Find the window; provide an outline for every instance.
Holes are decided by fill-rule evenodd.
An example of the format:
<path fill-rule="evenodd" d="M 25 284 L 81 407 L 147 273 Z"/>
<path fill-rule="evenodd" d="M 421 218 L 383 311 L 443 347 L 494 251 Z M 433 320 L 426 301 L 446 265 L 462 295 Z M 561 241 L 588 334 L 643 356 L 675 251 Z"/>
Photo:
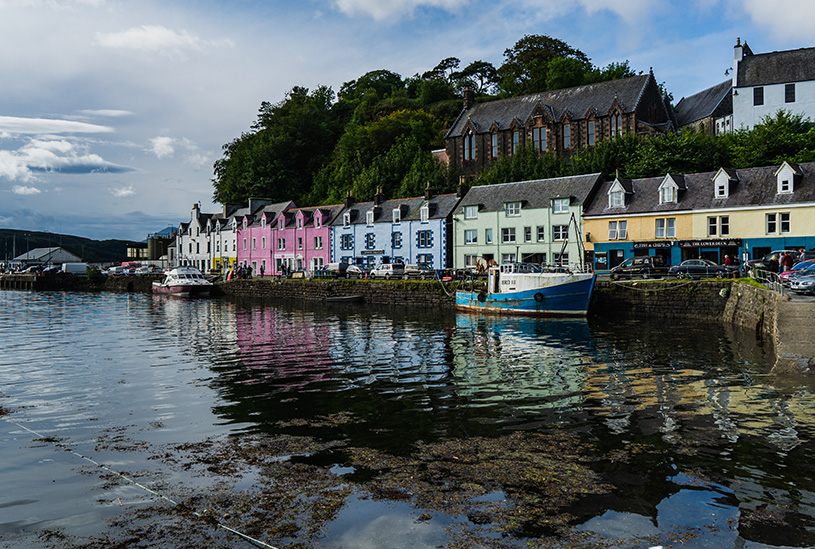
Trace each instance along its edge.
<path fill-rule="evenodd" d="M 393 248 L 401 248 L 402 244 L 402 233 L 400 232 L 395 232 L 393 233 L 392 234 L 392 242 L 391 244 Z"/>
<path fill-rule="evenodd" d="M 465 266 L 476 266 L 478 263 L 478 255 L 466 255 L 464 256 L 465 262 Z"/>
<path fill-rule="evenodd" d="M 349 227 L 350 225 L 350 213 L 347 212 L 343 214 L 343 226 L 345 227 Z"/>
<path fill-rule="evenodd" d="M 314 224 L 317 229 L 321 228 L 322 225 L 321 220 L 322 222 L 321 217 L 315 217 Z"/>
<path fill-rule="evenodd" d="M 422 264 L 431 265 L 432 267 L 433 261 L 433 255 L 431 254 L 417 254 L 417 263 Z"/>
<path fill-rule="evenodd" d="M 723 237 L 729 236 L 729 216 L 720 216 L 720 235 Z"/>
<path fill-rule="evenodd" d="M 520 136 L 521 134 L 520 130 L 514 130 L 512 133 L 512 153 L 514 154 L 519 151 L 520 143 Z"/>
<path fill-rule="evenodd" d="M 515 261 L 515 254 L 502 254 L 501 258 L 503 264 L 510 263 L 514 263 Z"/>
<path fill-rule="evenodd" d="M 764 91 L 763 87 L 757 87 L 753 89 L 753 96 L 754 106 L 760 106 L 764 104 Z"/>
<path fill-rule="evenodd" d="M 246 250 L 247 248 L 247 240 L 245 237 L 243 240 L 243 250 Z"/>
<path fill-rule="evenodd" d="M 563 140 L 563 149 L 571 149 L 571 141 L 570 124 L 564 124 L 562 128 Z"/>
<path fill-rule="evenodd" d="M 665 238 L 665 219 L 656 219 L 656 223 L 655 236 L 657 238 Z"/>
<path fill-rule="evenodd" d="M 283 217 L 282 216 L 279 220 L 279 230 L 284 230 L 285 226 L 285 218 Z"/>
<path fill-rule="evenodd" d="M 474 229 L 470 230 L 464 230 L 464 239 L 465 245 L 477 244 L 477 230 Z"/>
<path fill-rule="evenodd" d="M 536 230 L 537 238 L 537 242 L 541 242 L 545 241 L 545 230 L 544 226 L 537 226 Z"/>
<path fill-rule="evenodd" d="M 727 181 L 716 184 L 715 193 L 715 198 L 727 198 L 728 194 L 728 185 Z"/>
<path fill-rule="evenodd" d="M 420 213 L 421 223 L 427 223 L 429 220 L 429 205 L 425 204 L 420 209 Z"/>
<path fill-rule="evenodd" d="M 589 147 L 593 147 L 595 144 L 595 120 L 589 120 L 587 124 L 587 143 Z"/>
<path fill-rule="evenodd" d="M 778 192 L 781 193 L 791 193 L 792 191 L 791 184 L 790 186 L 790 182 L 787 178 L 786 180 L 781 180 L 778 186 Z"/>
<path fill-rule="evenodd" d="M 489 228 L 485 229 L 485 243 L 488 244 L 492 244 L 493 242 L 493 230 L 492 228 Z"/>
<path fill-rule="evenodd" d="M 341 239 L 340 248 L 346 250 L 353 249 L 353 235 L 341 235 Z"/>
<path fill-rule="evenodd" d="M 524 242 L 532 242 L 532 227 L 526 226 L 528 227 L 524 227 Z"/>
<path fill-rule="evenodd" d="M 624 194 L 622 190 L 617 190 L 609 193 L 609 207 L 613 208 L 616 207 L 620 207 L 624 206 Z"/>
<path fill-rule="evenodd" d="M 502 228 L 502 243 L 516 243 L 515 228 Z"/>
<path fill-rule="evenodd" d="M 256 250 L 257 249 L 256 244 L 256 238 L 252 238 L 252 250 Z"/>
<path fill-rule="evenodd" d="M 618 233 L 619 221 L 610 221 L 609 223 L 608 240 L 616 240 L 619 238 Z"/>
<path fill-rule="evenodd" d="M 552 237 L 554 241 L 561 240 L 566 240 L 568 236 L 568 225 L 554 225 L 552 231 Z"/>
<path fill-rule="evenodd" d="M 555 198 L 552 203 L 553 213 L 567 213 L 569 204 L 569 198 Z"/>
<path fill-rule="evenodd" d="M 315 236 L 314 239 L 314 249 L 322 249 L 323 247 L 323 241 L 321 236 Z"/>
<path fill-rule="evenodd" d="M 374 212 L 373 210 L 369 210 L 366 214 L 366 224 L 369 226 L 373 225 L 374 221 Z"/>
<path fill-rule="evenodd" d="M 780 213 L 779 216 L 780 232 L 783 234 L 789 233 L 791 228 L 790 223 L 790 213 Z"/>
<path fill-rule="evenodd" d="M 672 203 L 676 202 L 676 189 L 670 185 L 666 185 L 661 188 L 660 193 L 660 204 L 668 203 Z"/>
<path fill-rule="evenodd" d="M 266 229 L 266 219 L 264 216 L 261 220 L 261 229 L 264 230 Z"/>
<path fill-rule="evenodd" d="M 297 229 L 303 229 L 303 218 L 301 217 L 299 217 L 296 223 Z"/>
<path fill-rule="evenodd" d="M 547 128 L 544 126 L 540 126 L 532 128 L 532 135 L 533 145 L 536 151 L 541 152 L 545 152 L 547 149 Z"/>
<path fill-rule="evenodd" d="M 393 219 L 393 223 L 396 224 L 400 223 L 401 219 L 401 209 L 399 208 L 394 208 L 392 212 Z"/>
<path fill-rule="evenodd" d="M 610 118 L 611 132 L 611 137 L 619 136 L 622 135 L 622 120 L 620 112 L 616 112 L 611 114 Z"/>
<path fill-rule="evenodd" d="M 478 209 L 478 205 L 469 205 L 464 207 L 464 219 L 473 219 L 477 218 Z"/>
<path fill-rule="evenodd" d="M 303 248 L 303 239 L 302 237 L 298 237 L 297 242 L 297 246 L 298 250 L 302 250 Z"/>
<path fill-rule="evenodd" d="M 718 233 L 718 219 L 715 217 L 708 217 L 708 227 L 707 236 L 716 236 Z"/>
<path fill-rule="evenodd" d="M 262 237 L 262 249 L 266 250 L 266 238 L 264 237 Z"/>
<path fill-rule="evenodd" d="M 285 250 L 286 248 L 286 243 L 285 238 L 278 238 L 278 250 Z"/>
<path fill-rule="evenodd" d="M 468 130 L 464 136 L 463 151 L 464 162 L 465 161 L 475 160 L 475 136 L 472 130 Z"/>
<path fill-rule="evenodd" d="M 375 246 L 375 237 L 374 233 L 366 233 L 365 238 L 365 245 L 366 249 L 373 249 Z"/>
<path fill-rule="evenodd" d="M 676 227 L 675 218 L 666 218 L 666 238 L 676 238 Z"/>
<path fill-rule="evenodd" d="M 495 159 L 498 155 L 498 134 L 494 132 L 494 133 L 491 134 L 491 157 Z"/>
<path fill-rule="evenodd" d="M 426 230 L 428 231 L 417 231 L 417 246 L 421 248 L 432 247 L 432 231 Z"/>
<path fill-rule="evenodd" d="M 785 103 L 795 103 L 795 83 L 785 84 Z"/>
<path fill-rule="evenodd" d="M 568 267 L 569 261 L 569 257 L 568 253 L 555 253 L 554 261 L 556 266 L 564 267 Z"/>
<path fill-rule="evenodd" d="M 777 232 L 777 217 L 775 213 L 770 214 L 766 214 L 766 234 L 773 234 Z"/>
<path fill-rule="evenodd" d="M 521 216 L 521 202 L 509 202 L 505 204 L 506 217 L 510 217 Z"/>

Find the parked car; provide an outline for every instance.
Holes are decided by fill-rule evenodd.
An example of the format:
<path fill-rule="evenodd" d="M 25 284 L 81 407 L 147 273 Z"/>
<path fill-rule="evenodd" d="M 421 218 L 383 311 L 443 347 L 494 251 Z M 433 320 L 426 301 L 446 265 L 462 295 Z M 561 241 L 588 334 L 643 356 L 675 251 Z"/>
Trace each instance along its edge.
<path fill-rule="evenodd" d="M 425 280 L 435 278 L 435 271 L 429 266 L 425 264 L 408 264 L 404 266 L 404 272 L 403 277 L 405 280 L 410 279 L 418 279 Z"/>
<path fill-rule="evenodd" d="M 647 278 L 658 276 L 665 276 L 668 272 L 668 268 L 664 258 L 661 256 L 640 256 L 638 257 L 628 258 L 618 265 L 612 268 L 610 272 L 611 276 L 614 280 L 627 277 L 632 278 L 636 277 Z"/>
<path fill-rule="evenodd" d="M 327 277 L 331 277 L 333 278 L 340 277 L 345 277 L 349 264 L 344 262 L 335 262 L 333 263 L 329 263 L 324 267 L 324 271 Z"/>
<path fill-rule="evenodd" d="M 678 265 L 670 267 L 668 274 L 673 277 L 680 278 L 709 277 L 728 278 L 732 277 L 735 271 L 727 267 L 706 259 L 690 259 L 682 262 Z"/>
<path fill-rule="evenodd" d="M 815 264 L 815 260 L 806 260 L 795 264 L 789 271 L 786 271 L 779 274 L 779 280 L 784 284 L 789 281 L 789 277 L 800 271 L 809 267 L 810 265 Z"/>
<path fill-rule="evenodd" d="M 404 274 L 404 264 L 386 263 L 378 266 L 371 270 L 368 277 L 372 279 L 381 278 L 386 279 L 401 278 Z"/>
<path fill-rule="evenodd" d="M 788 252 L 797 260 L 797 258 L 800 253 L 799 251 L 790 249 L 786 249 L 782 250 L 774 250 L 760 258 L 747 261 L 747 267 L 749 271 L 753 271 L 757 268 L 767 269 L 773 263 L 776 270 L 777 269 L 781 259 L 782 255 Z"/>
<path fill-rule="evenodd" d="M 360 279 L 367 278 L 369 272 L 364 268 L 358 265 L 349 265 L 346 270 L 345 273 L 346 278 L 353 278 Z"/>
<path fill-rule="evenodd" d="M 786 283 L 791 284 L 795 280 L 803 277 L 807 277 L 815 274 L 815 262 L 812 262 L 797 270 L 790 272 L 786 277 Z"/>
<path fill-rule="evenodd" d="M 789 287 L 790 285 L 790 290 L 796 293 L 815 295 L 815 274 L 804 276 L 800 276 L 790 280 Z"/>

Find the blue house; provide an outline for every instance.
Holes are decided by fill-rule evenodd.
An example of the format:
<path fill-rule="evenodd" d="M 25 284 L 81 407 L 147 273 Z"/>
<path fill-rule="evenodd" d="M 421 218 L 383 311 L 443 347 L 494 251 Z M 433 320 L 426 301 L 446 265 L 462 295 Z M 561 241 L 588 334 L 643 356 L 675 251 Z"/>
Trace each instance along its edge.
<path fill-rule="evenodd" d="M 332 261 L 359 265 L 369 269 L 384 263 L 424 263 L 436 270 L 451 267 L 452 251 L 452 241 L 451 237 L 452 213 L 460 199 L 459 193 L 455 194 L 433 196 L 428 189 L 424 197 L 384 200 L 380 187 L 372 202 L 354 203 L 352 196 L 348 197 L 342 210 L 331 225 L 331 253 Z"/>

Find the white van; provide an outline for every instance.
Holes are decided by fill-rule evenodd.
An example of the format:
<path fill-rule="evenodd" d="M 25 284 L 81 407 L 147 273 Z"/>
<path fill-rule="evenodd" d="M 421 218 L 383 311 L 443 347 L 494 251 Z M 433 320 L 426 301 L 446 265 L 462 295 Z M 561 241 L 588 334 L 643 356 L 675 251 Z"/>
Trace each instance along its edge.
<path fill-rule="evenodd" d="M 70 274 L 75 275 L 79 275 L 83 276 L 87 274 L 86 273 L 88 267 L 88 263 L 63 263 L 62 265 L 61 272 Z"/>

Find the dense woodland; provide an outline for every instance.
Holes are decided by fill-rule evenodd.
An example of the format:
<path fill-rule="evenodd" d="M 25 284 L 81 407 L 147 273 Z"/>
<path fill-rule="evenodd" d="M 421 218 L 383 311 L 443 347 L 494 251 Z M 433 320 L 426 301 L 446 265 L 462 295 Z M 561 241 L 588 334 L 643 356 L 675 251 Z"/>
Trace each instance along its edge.
<path fill-rule="evenodd" d="M 375 70 L 342 85 L 338 93 L 323 85 L 313 90 L 294 86 L 279 103 L 263 102 L 252 128 L 224 146 L 223 157 L 214 163 L 214 201 L 221 203 L 245 204 L 250 197 L 262 197 L 280 201 L 293 200 L 301 206 L 340 203 L 350 191 L 357 201 L 371 200 L 376 188 L 382 186 L 386 198 L 421 196 L 428 181 L 435 193 L 453 192 L 460 175 L 437 161 L 430 151 L 444 147 L 443 136 L 462 109 L 461 91 L 468 86 L 475 91 L 479 102 L 639 75 L 625 61 L 602 68 L 594 66 L 585 54 L 562 41 L 543 35 L 527 35 L 505 51 L 501 67 L 479 60 L 463 67 L 458 57 L 443 58 L 430 72 L 405 78 L 388 70 Z M 479 175 L 473 184 L 488 184 L 602 171 L 609 178 L 619 169 L 621 175 L 632 178 L 663 175 L 668 172 L 687 173 L 714 171 L 722 166 L 736 168 L 779 164 L 785 160 L 800 162 L 815 160 L 815 130 L 809 120 L 782 111 L 751 131 L 719 136 L 690 132 L 658 135 L 647 139 L 632 135 L 601 141 L 591 150 L 580 150 L 567 161 L 529 149 L 510 157 L 502 157 L 493 168 Z"/>
<path fill-rule="evenodd" d="M 101 263 L 123 261 L 127 258 L 127 248 L 135 243 L 131 241 L 110 239 L 101 241 L 76 236 L 34 231 L 29 231 L 10 229 L 0 229 L 0 252 L 2 256 L 1 260 L 9 260 L 20 255 L 37 248 L 61 247 L 82 258 L 84 262 L 95 263 Z"/>

